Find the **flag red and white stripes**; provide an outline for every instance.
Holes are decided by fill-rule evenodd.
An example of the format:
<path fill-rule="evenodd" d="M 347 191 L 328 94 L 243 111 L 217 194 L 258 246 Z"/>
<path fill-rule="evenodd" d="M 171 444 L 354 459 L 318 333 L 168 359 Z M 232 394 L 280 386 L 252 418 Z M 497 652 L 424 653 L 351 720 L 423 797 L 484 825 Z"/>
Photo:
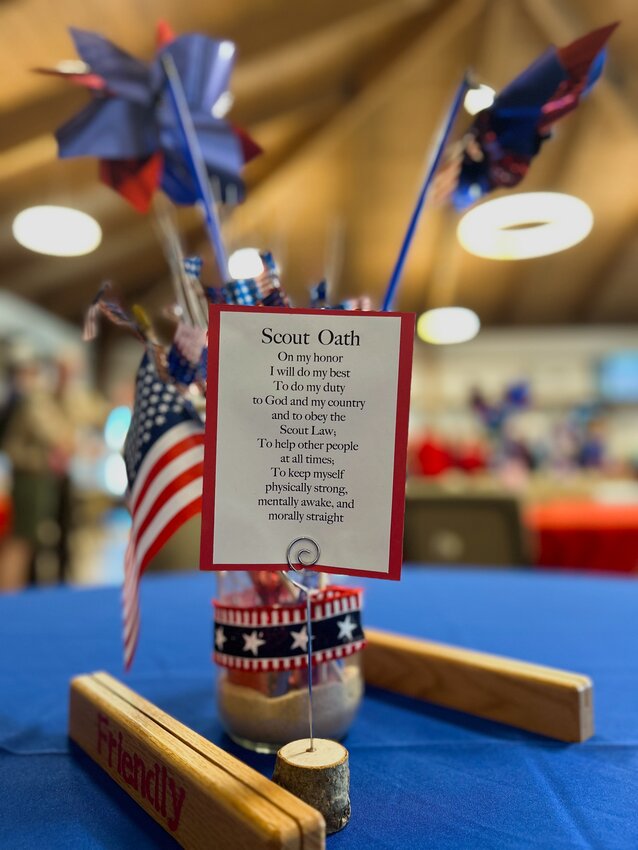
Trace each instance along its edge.
<path fill-rule="evenodd" d="M 125 667 L 129 668 L 134 657 L 138 639 L 140 622 L 139 599 L 139 581 L 148 564 L 175 532 L 189 519 L 201 511 L 204 438 L 202 425 L 194 421 L 184 421 L 169 429 L 154 443 L 146 454 L 139 468 L 129 498 L 132 526 L 125 558 L 125 569 L 123 593 L 124 647 Z"/>

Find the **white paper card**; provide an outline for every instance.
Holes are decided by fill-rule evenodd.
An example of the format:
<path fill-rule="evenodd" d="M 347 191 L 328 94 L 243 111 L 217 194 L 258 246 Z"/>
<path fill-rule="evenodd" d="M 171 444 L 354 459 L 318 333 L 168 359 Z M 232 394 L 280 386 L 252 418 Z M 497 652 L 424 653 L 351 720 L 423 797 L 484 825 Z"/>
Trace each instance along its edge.
<path fill-rule="evenodd" d="M 411 315 L 353 312 L 211 308 L 211 337 L 217 329 L 217 344 L 210 342 L 202 552 L 202 569 L 283 569 L 288 545 L 297 537 L 312 538 L 322 552 L 316 569 L 399 578 L 401 555 L 396 536 L 402 539 L 406 433 L 413 323 Z"/>

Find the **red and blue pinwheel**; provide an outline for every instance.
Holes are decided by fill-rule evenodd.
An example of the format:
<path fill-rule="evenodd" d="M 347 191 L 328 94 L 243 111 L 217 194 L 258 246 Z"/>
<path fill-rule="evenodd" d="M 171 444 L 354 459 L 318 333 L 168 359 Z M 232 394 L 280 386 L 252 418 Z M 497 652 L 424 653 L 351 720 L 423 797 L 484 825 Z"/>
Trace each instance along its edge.
<path fill-rule="evenodd" d="M 601 74 L 605 59 L 605 44 L 618 24 L 614 23 L 589 33 L 565 47 L 551 47 L 498 94 L 491 106 L 478 113 L 465 141 L 460 171 L 452 197 L 456 208 L 464 208 L 496 188 L 515 186 L 522 180 L 544 141 L 549 138 L 555 122 L 577 107 L 581 97 L 590 90 Z"/>
<path fill-rule="evenodd" d="M 190 34 L 174 37 L 166 24 L 158 26 L 158 50 L 152 62 L 143 62 L 130 55 L 99 34 L 75 29 L 70 31 L 81 62 L 75 67 L 49 70 L 91 90 L 92 101 L 56 131 L 60 158 L 94 156 L 99 159 L 101 180 L 121 194 L 140 212 L 147 211 L 155 191 L 160 187 L 175 203 L 191 205 L 200 199 L 200 195 L 184 155 L 184 140 L 168 95 L 166 77 L 161 61 L 164 54 L 169 53 L 180 76 L 207 172 L 218 181 L 224 197 L 229 186 L 235 187 L 234 198 L 243 197 L 242 166 L 261 151 L 247 134 L 213 114 L 213 107 L 227 91 L 235 53 L 233 42 L 216 40 L 201 34 Z"/>

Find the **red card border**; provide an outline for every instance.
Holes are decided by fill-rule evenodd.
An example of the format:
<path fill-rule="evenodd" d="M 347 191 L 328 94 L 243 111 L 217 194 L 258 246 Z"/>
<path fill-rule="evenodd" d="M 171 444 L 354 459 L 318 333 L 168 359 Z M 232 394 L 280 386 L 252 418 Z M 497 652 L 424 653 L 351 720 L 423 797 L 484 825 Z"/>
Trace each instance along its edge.
<path fill-rule="evenodd" d="M 408 426 L 415 315 L 410 313 L 366 311 L 321 310 L 322 314 L 351 319 L 360 319 L 368 317 L 392 317 L 400 319 L 400 334 L 397 388 L 393 489 L 388 560 L 389 572 L 351 570 L 346 567 L 325 566 L 317 562 L 312 568 L 322 572 L 392 580 L 400 580 L 403 555 L 403 542 Z M 317 309 L 268 308 L 234 305 L 209 305 L 208 389 L 206 407 L 206 422 L 200 560 L 200 571 L 253 571 L 260 570 L 275 571 L 288 569 L 288 564 L 213 564 L 215 491 L 216 487 L 216 455 L 218 419 L 220 320 L 222 312 L 254 312 L 258 310 L 265 314 L 317 315 Z"/>

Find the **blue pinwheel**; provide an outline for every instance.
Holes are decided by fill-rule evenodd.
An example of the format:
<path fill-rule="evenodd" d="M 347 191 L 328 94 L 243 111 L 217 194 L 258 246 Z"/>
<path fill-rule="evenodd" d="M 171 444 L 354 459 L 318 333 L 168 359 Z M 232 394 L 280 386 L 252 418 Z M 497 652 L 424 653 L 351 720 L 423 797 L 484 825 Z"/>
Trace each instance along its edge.
<path fill-rule="evenodd" d="M 184 154 L 184 140 L 170 101 L 162 59 L 169 54 L 180 77 L 207 173 L 218 180 L 224 197 L 229 186 L 235 187 L 235 197 L 243 197 L 242 166 L 261 151 L 246 133 L 213 114 L 214 106 L 227 91 L 236 49 L 232 42 L 216 40 L 201 34 L 190 34 L 174 37 L 166 24 L 158 26 L 158 48 L 155 58 L 149 63 L 138 60 L 99 34 L 75 29 L 70 31 L 81 62 L 77 68 L 48 70 L 90 90 L 93 98 L 86 107 L 56 131 L 61 158 L 95 156 L 100 160 L 100 178 L 121 194 L 139 211 L 147 211 L 155 191 L 160 187 L 177 204 L 193 204 L 201 197 Z"/>
<path fill-rule="evenodd" d="M 452 197 L 456 208 L 463 208 L 495 189 L 513 187 L 522 180 L 544 141 L 550 137 L 552 127 L 556 121 L 577 107 L 581 97 L 588 92 L 600 76 L 605 60 L 605 45 L 618 23 L 614 23 L 591 32 L 562 48 L 551 47 L 498 94 L 491 106 L 479 112 L 466 137 L 458 176 Z"/>

